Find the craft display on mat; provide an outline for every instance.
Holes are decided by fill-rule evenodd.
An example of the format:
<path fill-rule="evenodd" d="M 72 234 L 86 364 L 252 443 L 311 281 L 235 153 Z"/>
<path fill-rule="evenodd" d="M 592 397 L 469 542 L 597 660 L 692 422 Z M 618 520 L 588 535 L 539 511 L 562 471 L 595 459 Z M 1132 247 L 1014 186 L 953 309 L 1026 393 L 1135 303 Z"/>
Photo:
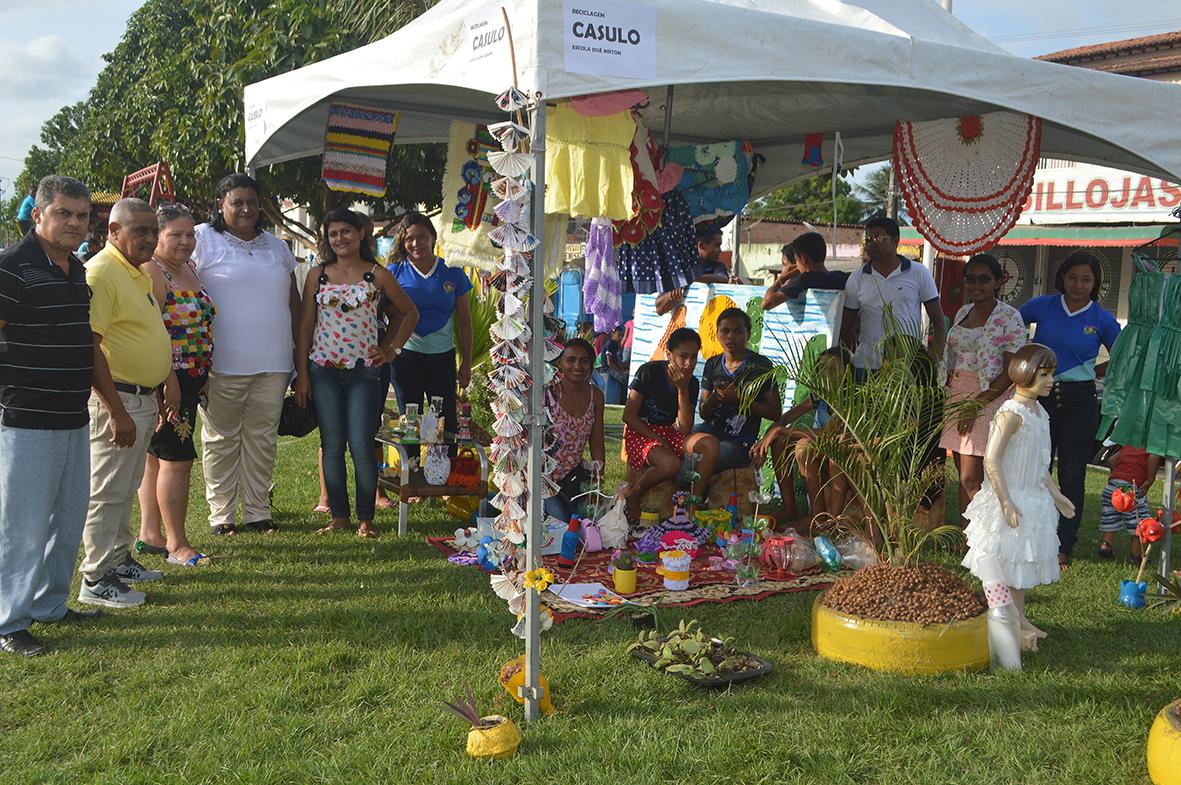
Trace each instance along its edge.
<path fill-rule="evenodd" d="M 329 190 L 358 193 L 378 197 L 386 195 L 386 174 L 387 162 L 398 124 L 399 113 L 346 103 L 332 103 L 329 108 L 322 167 L 322 177 Z"/>
<path fill-rule="evenodd" d="M 894 134 L 893 166 L 910 214 L 921 234 L 941 253 L 966 256 L 989 248 L 1014 225 L 1030 190 L 1039 158 L 1042 127 L 1040 118 L 1009 112 L 997 112 L 916 123 L 897 121 Z"/>

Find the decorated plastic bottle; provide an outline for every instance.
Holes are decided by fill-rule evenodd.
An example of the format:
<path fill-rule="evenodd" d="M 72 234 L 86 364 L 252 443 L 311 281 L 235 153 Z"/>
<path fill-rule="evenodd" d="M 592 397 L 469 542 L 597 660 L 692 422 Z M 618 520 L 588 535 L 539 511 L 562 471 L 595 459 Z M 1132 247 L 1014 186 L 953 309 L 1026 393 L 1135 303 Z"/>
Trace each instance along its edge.
<path fill-rule="evenodd" d="M 726 509 L 731 515 L 731 530 L 734 531 L 739 529 L 739 522 L 737 502 L 737 495 L 732 493 L 728 495 Z"/>
<path fill-rule="evenodd" d="M 560 553 L 558 560 L 559 565 L 567 567 L 573 566 L 576 560 L 581 539 L 580 534 L 580 519 L 575 516 L 570 519 L 567 530 L 563 535 Z"/>

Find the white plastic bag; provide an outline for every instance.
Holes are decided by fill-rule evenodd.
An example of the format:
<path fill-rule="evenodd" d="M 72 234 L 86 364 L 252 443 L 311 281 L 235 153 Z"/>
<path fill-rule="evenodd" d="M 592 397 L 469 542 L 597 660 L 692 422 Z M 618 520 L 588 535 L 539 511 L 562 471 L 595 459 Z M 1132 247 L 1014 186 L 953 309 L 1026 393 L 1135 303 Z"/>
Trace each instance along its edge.
<path fill-rule="evenodd" d="M 629 529 L 625 511 L 625 504 L 622 499 L 616 498 L 613 505 L 596 522 L 600 532 L 603 549 L 611 549 L 622 548 L 626 546 Z"/>

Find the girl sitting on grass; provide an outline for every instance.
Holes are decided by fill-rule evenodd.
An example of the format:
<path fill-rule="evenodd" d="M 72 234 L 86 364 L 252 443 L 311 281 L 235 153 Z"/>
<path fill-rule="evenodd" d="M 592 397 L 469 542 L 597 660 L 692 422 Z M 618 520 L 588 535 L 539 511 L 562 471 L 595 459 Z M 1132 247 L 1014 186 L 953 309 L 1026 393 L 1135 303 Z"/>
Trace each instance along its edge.
<path fill-rule="evenodd" d="M 629 467 L 640 474 L 624 495 L 629 520 L 638 520 L 641 498 L 647 490 L 677 475 L 685 452 L 697 453 L 700 457 L 696 468 L 701 478 L 692 486 L 694 495 L 704 498 L 717 460 L 719 447 L 717 437 L 706 433 L 692 433 L 699 383 L 693 374 L 702 342 L 699 335 L 690 328 L 679 328 L 671 333 L 666 344 L 667 360 L 648 362 L 641 366 L 631 384 L 623 415 L 625 448 Z"/>

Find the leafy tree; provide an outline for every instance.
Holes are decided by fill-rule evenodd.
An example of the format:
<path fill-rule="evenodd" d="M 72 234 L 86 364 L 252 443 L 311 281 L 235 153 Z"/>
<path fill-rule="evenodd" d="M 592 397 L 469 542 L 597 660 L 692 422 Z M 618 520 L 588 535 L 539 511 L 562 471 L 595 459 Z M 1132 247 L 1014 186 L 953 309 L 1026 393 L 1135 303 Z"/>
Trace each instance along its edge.
<path fill-rule="evenodd" d="M 833 199 L 831 179 L 827 174 L 792 183 L 755 200 L 748 211 L 751 217 L 777 220 L 806 222 L 818 225 L 831 223 L 833 219 Z M 837 178 L 836 217 L 838 223 L 860 223 L 865 205 L 854 195 L 852 186 L 843 178 Z"/>
<path fill-rule="evenodd" d="M 857 185 L 858 194 L 865 204 L 865 218 L 890 214 L 889 203 L 893 199 L 895 210 L 895 214 L 900 223 L 905 223 L 905 206 L 897 185 L 891 191 L 891 184 L 892 164 L 886 164 L 870 173 L 864 185 Z"/>
<path fill-rule="evenodd" d="M 210 209 L 215 184 L 226 173 L 243 170 L 243 86 L 352 49 L 387 35 L 433 5 L 438 0 L 409 0 L 396 4 L 366 0 L 149 0 L 131 16 L 122 40 L 105 58 L 107 63 L 85 103 L 63 109 L 41 129 L 50 158 L 26 162 L 25 179 L 34 179 L 43 163 L 51 163 L 53 171 L 78 177 L 97 189 L 119 190 L 124 175 L 160 160 L 169 162 L 177 197 L 201 213 Z M 264 209 L 271 220 L 301 234 L 315 236 L 310 227 L 299 226 L 279 212 L 282 199 L 308 205 L 316 220 L 332 207 L 358 200 L 373 202 L 379 213 L 396 204 L 438 203 L 444 152 L 441 144 L 394 148 L 387 172 L 389 192 L 383 201 L 327 191 L 320 178 L 320 158 L 308 158 L 268 167 L 258 173 L 262 189 L 272 198 L 264 201 Z"/>

